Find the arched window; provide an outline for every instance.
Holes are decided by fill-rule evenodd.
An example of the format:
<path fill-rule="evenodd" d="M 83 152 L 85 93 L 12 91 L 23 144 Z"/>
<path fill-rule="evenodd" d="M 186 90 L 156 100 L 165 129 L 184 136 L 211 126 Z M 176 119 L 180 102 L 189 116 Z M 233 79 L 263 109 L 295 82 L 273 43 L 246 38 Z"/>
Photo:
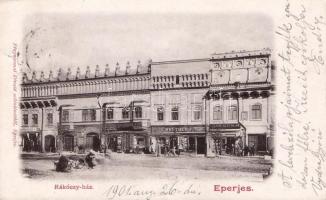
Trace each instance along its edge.
<path fill-rule="evenodd" d="M 251 118 L 255 120 L 259 120 L 262 119 L 262 108 L 261 104 L 257 103 L 257 104 L 252 105 L 251 110 Z"/>
<path fill-rule="evenodd" d="M 171 119 L 174 120 L 179 120 L 179 113 L 178 109 L 179 111 L 178 107 L 173 107 L 171 110 Z"/>
<path fill-rule="evenodd" d="M 135 118 L 142 118 L 142 108 L 138 106 L 136 107 L 135 108 Z"/>
<path fill-rule="evenodd" d="M 221 106 L 215 106 L 213 109 L 213 120 L 222 120 L 223 118 L 223 111 Z"/>
<path fill-rule="evenodd" d="M 163 121 L 164 119 L 164 108 L 163 107 L 159 107 L 158 109 L 157 107 L 157 120 L 159 121 Z"/>

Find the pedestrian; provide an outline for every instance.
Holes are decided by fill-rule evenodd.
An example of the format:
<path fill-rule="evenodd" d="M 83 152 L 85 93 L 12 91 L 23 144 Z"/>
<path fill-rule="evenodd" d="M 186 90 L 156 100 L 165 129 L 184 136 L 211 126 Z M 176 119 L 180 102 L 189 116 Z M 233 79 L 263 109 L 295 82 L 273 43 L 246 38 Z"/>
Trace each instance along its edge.
<path fill-rule="evenodd" d="M 249 154 L 249 149 L 248 145 L 245 145 L 244 150 L 244 156 L 248 156 Z"/>
<path fill-rule="evenodd" d="M 176 154 L 176 147 L 174 145 L 172 148 L 172 154 L 175 158 Z"/>
<path fill-rule="evenodd" d="M 74 147 L 74 151 L 77 155 L 78 151 L 78 145 L 76 143 Z"/>
<path fill-rule="evenodd" d="M 178 156 L 180 156 L 181 152 L 183 149 L 183 148 L 182 144 L 179 144 L 178 147 Z"/>
<path fill-rule="evenodd" d="M 94 166 L 96 166 L 95 161 L 95 153 L 92 149 L 86 156 L 85 158 L 85 162 L 86 162 L 89 168 L 93 169 Z"/>
<path fill-rule="evenodd" d="M 58 162 L 55 162 L 56 167 L 56 171 L 59 172 L 66 172 L 70 171 L 71 168 L 69 166 L 69 160 L 66 156 L 62 155 L 62 157 L 61 155 Z"/>
<path fill-rule="evenodd" d="M 157 143 L 157 157 L 160 157 L 161 153 L 161 145 L 159 140 Z"/>
<path fill-rule="evenodd" d="M 169 152 L 168 146 L 167 142 L 164 146 L 164 156 L 168 156 Z"/>
<path fill-rule="evenodd" d="M 255 144 L 252 144 L 250 148 L 250 152 L 251 156 L 254 156 L 255 154 Z"/>

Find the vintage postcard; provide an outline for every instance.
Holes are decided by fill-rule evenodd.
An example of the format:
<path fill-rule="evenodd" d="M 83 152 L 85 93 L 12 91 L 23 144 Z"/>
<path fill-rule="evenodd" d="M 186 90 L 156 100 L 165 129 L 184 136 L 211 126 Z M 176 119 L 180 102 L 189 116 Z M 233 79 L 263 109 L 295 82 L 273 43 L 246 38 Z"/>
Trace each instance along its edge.
<path fill-rule="evenodd" d="M 233 199 L 326 199 L 326 92 L 326 2 L 321 0 L 285 0 L 267 1 L 259 0 L 151 1 L 147 0 L 69 1 L 1 1 L 0 6 L 1 25 L 0 29 L 1 101 L 1 138 L 0 199 L 102 199 L 106 200 Z"/>

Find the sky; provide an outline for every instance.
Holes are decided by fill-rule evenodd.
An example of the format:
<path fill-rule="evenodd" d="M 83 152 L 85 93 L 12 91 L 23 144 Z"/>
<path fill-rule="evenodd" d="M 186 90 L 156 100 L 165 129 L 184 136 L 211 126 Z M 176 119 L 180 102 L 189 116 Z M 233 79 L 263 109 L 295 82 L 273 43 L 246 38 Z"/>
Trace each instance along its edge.
<path fill-rule="evenodd" d="M 24 31 L 25 35 L 23 43 L 25 48 L 28 44 L 28 51 L 24 48 L 23 57 L 28 63 L 32 70 L 48 72 L 51 68 L 54 72 L 60 67 L 64 69 L 71 68 L 73 73 L 79 66 L 82 72 L 89 66 L 93 71 L 98 64 L 103 71 L 107 63 L 113 70 L 118 61 L 123 70 L 128 60 L 133 68 L 139 59 L 143 64 L 150 59 L 154 61 L 160 61 L 201 58 L 208 58 L 213 53 L 219 53 L 243 50 L 255 50 L 265 48 L 273 48 L 273 25 L 270 19 L 262 15 L 252 15 L 212 14 L 162 14 L 146 13 L 140 14 L 122 13 L 120 14 L 91 14 L 87 15 L 75 14 L 60 15 L 50 14 L 40 14 L 29 16 L 26 20 Z M 187 69 L 187 71 L 197 71 L 202 69 Z M 153 70 L 159 73 L 161 66 Z"/>

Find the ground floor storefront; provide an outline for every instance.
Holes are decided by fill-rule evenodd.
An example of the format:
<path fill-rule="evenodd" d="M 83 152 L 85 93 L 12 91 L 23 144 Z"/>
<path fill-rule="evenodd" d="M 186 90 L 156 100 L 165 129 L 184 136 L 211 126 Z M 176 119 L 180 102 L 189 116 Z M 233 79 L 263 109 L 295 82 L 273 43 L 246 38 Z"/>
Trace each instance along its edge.
<path fill-rule="evenodd" d="M 41 131 L 29 131 L 27 132 L 21 132 L 19 139 L 19 143 L 21 151 L 24 152 L 56 152 L 56 145 L 55 136 L 51 134 L 46 134 L 46 135 L 42 137 L 42 135 Z"/>
<path fill-rule="evenodd" d="M 104 137 L 105 137 L 105 144 L 107 149 L 109 149 L 114 152 L 136 153 L 147 152 L 148 154 L 150 144 L 149 139 L 148 132 L 144 131 L 116 131 L 114 132 L 106 133 Z"/>
<path fill-rule="evenodd" d="M 180 125 L 174 126 L 152 126 L 151 139 L 152 148 L 155 153 L 165 154 L 169 152 L 179 154 L 183 152 L 197 154 L 206 154 L 207 146 L 206 138 L 205 127 L 200 125 Z"/>

